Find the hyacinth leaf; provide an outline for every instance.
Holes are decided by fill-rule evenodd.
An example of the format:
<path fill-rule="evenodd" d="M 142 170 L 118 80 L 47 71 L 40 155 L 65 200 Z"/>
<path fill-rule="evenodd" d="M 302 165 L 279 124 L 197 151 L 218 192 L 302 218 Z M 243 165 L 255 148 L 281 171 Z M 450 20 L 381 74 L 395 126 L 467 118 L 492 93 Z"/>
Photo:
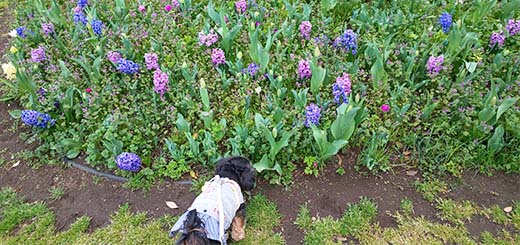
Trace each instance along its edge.
<path fill-rule="evenodd" d="M 30 95 L 33 100 L 37 98 L 36 89 L 36 84 L 27 76 L 26 72 L 22 70 L 17 67 L 16 77 L 18 82 L 19 88 L 21 90 L 26 92 Z"/>
<path fill-rule="evenodd" d="M 359 107 L 349 109 L 345 114 L 344 108 L 342 113 L 340 107 L 346 108 L 347 106 L 346 104 L 342 104 L 337 110 L 338 116 L 334 121 L 331 126 L 331 132 L 334 139 L 338 140 L 340 139 L 348 141 L 352 135 L 354 131 L 356 124 L 355 119 L 360 109 Z"/>
<path fill-rule="evenodd" d="M 437 107 L 439 104 L 437 101 L 436 103 L 430 104 L 427 105 L 423 110 L 423 112 L 421 116 L 421 120 L 425 120 L 429 119 L 432 113 Z"/>
<path fill-rule="evenodd" d="M 321 7 L 323 12 L 326 12 L 332 10 L 336 6 L 337 2 L 337 0 L 321 0 Z"/>
<path fill-rule="evenodd" d="M 498 121 L 502 114 L 506 111 L 512 106 L 515 104 L 518 99 L 519 98 L 507 98 L 509 99 L 505 99 L 499 107 L 496 116 L 496 121 Z"/>
<path fill-rule="evenodd" d="M 275 170 L 275 167 L 271 165 L 267 154 L 265 154 L 260 161 L 254 164 L 253 165 L 257 172 L 261 173 L 262 171 L 269 170 Z M 280 170 L 281 172 L 281 169 Z"/>
<path fill-rule="evenodd" d="M 186 133 L 190 132 L 190 126 L 188 122 L 186 121 L 181 113 L 178 113 L 177 116 L 176 125 L 178 130 L 182 133 Z"/>
<path fill-rule="evenodd" d="M 502 125 L 499 125 L 495 130 L 495 131 L 492 137 L 489 139 L 488 144 L 488 149 L 492 151 L 494 153 L 498 152 L 504 145 L 503 141 L 504 129 Z"/>
<path fill-rule="evenodd" d="M 199 91 L 202 101 L 204 108 L 205 111 L 209 111 L 210 109 L 210 101 L 208 91 L 205 87 L 203 87 L 199 89 Z"/>
<path fill-rule="evenodd" d="M 184 133 L 188 141 L 190 146 L 190 150 L 193 154 L 193 157 L 198 158 L 198 157 L 200 154 L 200 149 L 199 142 L 197 142 L 191 134 L 187 132 Z"/>
<path fill-rule="evenodd" d="M 322 86 L 325 79 L 326 73 L 326 69 L 319 67 L 316 61 L 314 61 L 316 60 L 310 61 L 310 66 L 312 75 L 311 80 L 311 92 L 314 94 L 318 94 L 321 87 Z"/>
<path fill-rule="evenodd" d="M 66 79 L 70 78 L 72 73 L 71 72 L 66 66 L 64 62 L 65 61 L 59 60 L 59 65 L 61 69 L 61 76 L 65 79 Z"/>
<path fill-rule="evenodd" d="M 493 118 L 496 114 L 494 109 L 488 106 L 487 106 L 480 112 L 479 113 L 479 120 L 482 122 L 486 122 Z"/>
<path fill-rule="evenodd" d="M 219 13 L 215 11 L 215 8 L 213 2 L 209 2 L 207 8 L 208 16 L 219 26 L 221 26 L 221 20 L 220 15 Z"/>
<path fill-rule="evenodd" d="M 263 73 L 267 67 L 267 66 L 269 62 L 270 56 L 269 57 L 269 52 L 260 45 L 257 46 L 258 52 L 257 50 L 258 54 L 260 69 Z"/>
<path fill-rule="evenodd" d="M 296 106 L 300 108 L 304 108 L 307 103 L 307 94 L 309 89 L 307 88 L 304 89 L 299 91 L 299 92 L 293 89 L 292 92 Z"/>
<path fill-rule="evenodd" d="M 10 115 L 13 119 L 17 119 L 21 118 L 21 110 L 11 110 L 9 111 L 8 111 Z"/>
<path fill-rule="evenodd" d="M 285 4 L 285 9 L 287 10 L 289 17 L 289 19 L 293 19 L 295 17 L 296 13 L 296 7 L 291 4 L 291 3 L 286 0 L 283 0 L 284 6 Z"/>
<path fill-rule="evenodd" d="M 502 11 L 501 16 L 502 20 L 504 20 L 504 21 L 512 17 L 512 15 L 516 9 L 517 10 L 520 9 L 520 1 L 516 0 L 517 1 L 510 1 L 509 3 L 505 3 L 500 9 Z M 488 1 L 491 2 L 495 2 L 493 1 Z M 493 7 L 492 5 L 491 7 Z"/>

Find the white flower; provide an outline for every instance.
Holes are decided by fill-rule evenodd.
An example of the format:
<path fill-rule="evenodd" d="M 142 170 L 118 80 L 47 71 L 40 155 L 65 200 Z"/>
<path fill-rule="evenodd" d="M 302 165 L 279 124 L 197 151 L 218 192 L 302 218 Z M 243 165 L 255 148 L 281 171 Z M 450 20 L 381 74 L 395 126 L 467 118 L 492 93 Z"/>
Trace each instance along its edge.
<path fill-rule="evenodd" d="M 262 90 L 260 86 L 256 88 L 255 91 L 257 94 L 260 94 Z"/>
<path fill-rule="evenodd" d="M 16 70 L 15 66 L 11 63 L 4 63 L 6 64 L 2 64 L 2 66 L 1 66 L 6 78 L 9 80 L 15 79 L 16 77 Z"/>
<path fill-rule="evenodd" d="M 16 29 L 14 29 L 8 33 L 8 35 L 14 38 L 18 36 Z"/>

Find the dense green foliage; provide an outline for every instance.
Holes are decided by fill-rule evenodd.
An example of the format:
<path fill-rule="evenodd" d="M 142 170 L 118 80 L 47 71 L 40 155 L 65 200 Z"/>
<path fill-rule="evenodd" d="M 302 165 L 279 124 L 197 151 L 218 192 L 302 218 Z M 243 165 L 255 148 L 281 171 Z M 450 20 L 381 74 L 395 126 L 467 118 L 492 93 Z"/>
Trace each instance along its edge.
<path fill-rule="evenodd" d="M 257 170 L 276 183 L 289 183 L 296 164 L 312 158 L 316 163 L 306 163 L 306 172 L 312 174 L 341 149 L 348 150 L 348 145 L 362 147 L 358 165 L 373 171 L 385 171 L 392 167 L 389 156 L 396 156 L 406 164 L 419 167 L 427 174 L 459 174 L 466 167 L 520 171 L 520 113 L 517 102 L 520 91 L 520 35 L 510 35 L 505 28 L 509 20 L 518 19 L 519 1 L 379 1 L 359 2 L 322 0 L 309 2 L 265 1 L 248 2 L 245 14 L 237 11 L 233 2 L 182 1 L 168 12 L 163 1 L 154 0 L 143 2 L 145 9 L 141 12 L 136 1 L 94 1 L 80 11 L 87 17 L 87 24 L 73 23 L 75 3 L 55 0 L 49 1 L 33 0 L 17 6 L 15 27 L 25 26 L 27 36 L 13 38 L 8 56 L 16 68 L 16 79 L 4 81 L 5 99 L 17 99 L 26 108 L 48 113 L 57 122 L 51 128 L 34 130 L 42 144 L 39 150 L 73 158 L 83 151 L 89 164 L 116 170 L 115 157 L 122 152 L 133 152 L 141 156 L 144 167 L 138 174 L 123 173 L 134 177 L 135 183 L 152 181 L 158 177 L 178 178 L 195 164 L 211 167 L 219 157 L 230 155 L 243 155 L 252 160 Z M 169 77 L 168 90 L 161 94 L 154 85 L 154 71 L 146 69 L 145 53 L 157 53 L 159 69 Z M 334 101 L 333 84 L 345 73 L 349 74 L 352 92 L 348 93 L 348 103 L 341 106 Z M 118 65 L 107 59 L 108 51 L 117 51 L 125 58 L 140 65 L 139 74 L 128 75 L 118 71 Z M 355 52 L 338 48 L 334 40 L 346 32 L 351 29 L 357 36 Z M 306 128 L 306 108 L 312 103 L 321 109 L 319 124 Z M 219 40 L 209 47 L 199 44 L 199 31 L 208 34 L 212 28 Z M 451 14 L 453 22 L 447 33 L 443 32 L 438 18 L 445 12 Z M 303 80 L 298 72 L 300 60 L 308 60 L 312 76 Z M 442 69 L 433 73 L 428 67 L 428 59 L 443 56 Z M 212 56 L 216 48 L 221 48 L 227 61 L 215 66 Z M 45 61 L 34 62 L 31 52 L 39 46 L 45 50 Z M 503 45 L 490 45 L 491 34 L 501 32 L 505 38 Z M 42 30 L 41 23 L 52 23 L 56 33 L 46 36 Z M 308 40 L 300 31 L 305 20 L 312 24 Z M 94 18 L 103 22 L 100 36 L 91 25 Z M 248 68 L 253 62 L 259 67 L 253 76 Z"/>

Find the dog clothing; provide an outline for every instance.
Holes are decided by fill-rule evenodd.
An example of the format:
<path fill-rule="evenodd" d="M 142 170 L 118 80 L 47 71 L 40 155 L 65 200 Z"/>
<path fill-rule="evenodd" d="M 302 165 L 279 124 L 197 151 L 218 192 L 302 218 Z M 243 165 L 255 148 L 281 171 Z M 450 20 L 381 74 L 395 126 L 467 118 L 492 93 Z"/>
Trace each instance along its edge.
<path fill-rule="evenodd" d="M 239 185 L 234 181 L 227 178 L 221 178 L 217 175 L 202 187 L 202 192 L 194 201 L 188 210 L 178 220 L 172 228 L 170 232 L 170 236 L 174 236 L 179 231 L 187 233 L 183 226 L 187 215 L 189 211 L 196 209 L 198 217 L 202 220 L 204 227 L 207 232 L 208 239 L 219 241 L 223 244 L 226 244 L 226 238 L 223 232 L 229 228 L 234 217 L 241 204 L 245 202 Z"/>

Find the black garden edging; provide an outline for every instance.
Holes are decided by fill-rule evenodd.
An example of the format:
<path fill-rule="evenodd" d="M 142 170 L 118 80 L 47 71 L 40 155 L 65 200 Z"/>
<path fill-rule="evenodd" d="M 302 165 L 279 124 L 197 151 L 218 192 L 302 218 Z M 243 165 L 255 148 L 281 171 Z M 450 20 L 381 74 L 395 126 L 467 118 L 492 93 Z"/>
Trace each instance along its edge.
<path fill-rule="evenodd" d="M 107 173 L 101 172 L 90 167 L 75 162 L 65 157 L 61 158 L 65 163 L 69 164 L 74 167 L 89 173 L 92 174 L 100 176 L 105 177 L 111 180 L 121 182 L 127 182 L 129 178 L 126 178 Z M 174 181 L 173 183 L 177 184 L 186 185 L 191 185 L 193 181 L 189 180 L 183 180 L 179 181 Z"/>

